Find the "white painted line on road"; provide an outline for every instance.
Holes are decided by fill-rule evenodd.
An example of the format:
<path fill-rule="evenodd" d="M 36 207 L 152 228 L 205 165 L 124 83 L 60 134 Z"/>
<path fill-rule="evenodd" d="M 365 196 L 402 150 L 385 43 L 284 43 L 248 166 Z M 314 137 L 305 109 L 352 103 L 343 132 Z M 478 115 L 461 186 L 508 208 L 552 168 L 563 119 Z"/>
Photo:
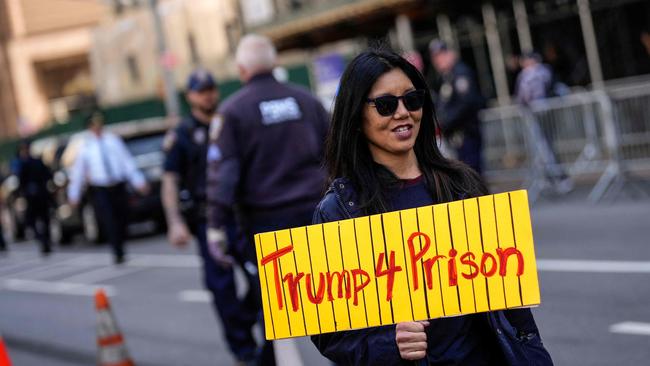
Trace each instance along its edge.
<path fill-rule="evenodd" d="M 629 334 L 636 335 L 641 335 L 650 336 L 650 323 L 634 322 L 624 322 L 611 325 L 609 330 L 613 333 Z"/>
<path fill-rule="evenodd" d="M 8 279 L 0 281 L 0 287 L 9 290 L 25 292 L 31 292 L 49 294 L 80 295 L 81 296 L 94 296 L 96 290 L 100 288 L 104 289 L 107 295 L 114 296 L 117 292 L 114 287 L 106 285 L 91 285 L 63 282 L 51 282 L 30 280 L 14 279 Z"/>
<path fill-rule="evenodd" d="M 147 268 L 151 267 L 172 268 L 198 268 L 201 264 L 197 255 L 184 255 L 162 254 L 133 254 L 127 256 L 127 260 L 124 265 L 128 267 L 143 267 Z M 111 257 L 107 254 L 86 254 L 67 263 L 71 265 L 84 266 L 106 266 L 112 263 Z"/>
<path fill-rule="evenodd" d="M 185 290 L 180 292 L 178 296 L 179 300 L 185 302 L 189 302 L 208 303 L 212 301 L 212 297 L 210 292 L 205 290 Z"/>
<path fill-rule="evenodd" d="M 274 345 L 276 363 L 279 365 L 296 366 L 303 366 L 304 364 L 300 355 L 298 348 L 294 339 L 285 339 L 273 341 L 273 347 Z"/>
<path fill-rule="evenodd" d="M 0 274 L 0 278 L 19 277 L 27 276 L 44 271 L 47 271 L 58 267 L 58 263 L 50 263 L 46 264 L 33 266 L 27 269 L 23 269 L 18 271 L 3 273 L 5 274 Z"/>
<path fill-rule="evenodd" d="M 139 272 L 143 270 L 142 268 L 124 268 L 111 266 L 109 267 L 104 267 L 73 275 L 69 277 L 60 279 L 61 282 L 66 282 L 88 284 L 104 281 L 111 279 L 113 279 L 131 274 L 135 272 Z"/>
<path fill-rule="evenodd" d="M 6 277 L 17 278 L 35 280 L 43 280 L 52 279 L 57 276 L 70 275 L 75 272 L 79 272 L 81 268 L 77 266 L 71 266 L 55 264 L 56 265 L 49 266 L 42 268 L 37 268 L 32 271 L 26 271 L 24 272 L 11 274 L 11 276 L 3 276 Z"/>
<path fill-rule="evenodd" d="M 8 265 L 3 265 L 3 266 L 0 270 L 0 275 L 7 274 L 14 272 L 17 270 L 19 271 L 33 264 L 40 263 L 44 263 L 45 259 L 38 257 L 36 258 L 30 259 L 22 261 L 21 262 Z"/>
<path fill-rule="evenodd" d="M 139 255 L 128 256 L 127 266 L 142 267 L 155 267 L 178 268 L 198 268 L 201 264 L 197 255 L 180 255 L 158 254 L 139 254 Z"/>
<path fill-rule="evenodd" d="M 539 259 L 537 262 L 538 271 L 576 272 L 611 273 L 650 273 L 650 262 L 646 261 L 616 261 L 594 260 L 569 260 L 547 259 Z"/>
<path fill-rule="evenodd" d="M 10 250 L 6 252 L 0 253 L 0 263 L 4 262 L 5 261 L 14 261 L 17 259 L 23 259 L 34 258 L 38 253 L 34 251 L 22 251 L 11 249 Z"/>
<path fill-rule="evenodd" d="M 46 258 L 48 259 L 43 259 L 37 264 L 29 268 L 18 271 L 8 272 L 4 274 L 0 274 L 0 278 L 16 278 L 39 279 L 49 278 L 50 277 L 65 273 L 67 271 L 71 272 L 80 270 L 78 267 L 74 267 L 69 264 L 74 258 L 62 259 L 58 260 L 54 258 Z M 67 270 L 62 269 L 67 267 Z"/>
<path fill-rule="evenodd" d="M 95 253 L 97 254 L 81 254 L 80 256 L 72 258 L 67 264 L 77 266 L 90 267 L 107 266 L 112 265 L 113 261 L 111 256 L 108 254 Z"/>

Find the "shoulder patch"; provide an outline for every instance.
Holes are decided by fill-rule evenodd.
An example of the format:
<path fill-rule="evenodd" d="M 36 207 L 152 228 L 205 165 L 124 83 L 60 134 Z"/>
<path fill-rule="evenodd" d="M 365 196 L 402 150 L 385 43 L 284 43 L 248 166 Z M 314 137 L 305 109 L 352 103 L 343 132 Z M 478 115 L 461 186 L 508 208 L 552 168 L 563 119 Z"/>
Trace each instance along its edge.
<path fill-rule="evenodd" d="M 210 124 L 209 131 L 209 137 L 211 141 L 216 141 L 218 138 L 221 132 L 223 125 L 223 118 L 221 115 L 217 114 L 212 120 Z"/>
<path fill-rule="evenodd" d="M 461 76 L 456 79 L 455 84 L 455 88 L 458 93 L 463 94 L 467 93 L 469 91 L 470 83 L 469 79 L 465 76 Z"/>
<path fill-rule="evenodd" d="M 166 133 L 162 143 L 162 147 L 164 151 L 169 151 L 175 144 L 177 140 L 177 136 L 176 131 L 172 130 L 170 130 Z"/>
<path fill-rule="evenodd" d="M 195 144 L 201 145 L 205 143 L 207 138 L 205 128 L 199 128 L 201 127 L 197 128 L 193 131 L 193 135 L 192 137 Z"/>
<path fill-rule="evenodd" d="M 441 87 L 439 92 L 442 99 L 444 100 L 448 100 L 452 97 L 454 90 L 451 84 L 446 82 L 441 86 Z"/>

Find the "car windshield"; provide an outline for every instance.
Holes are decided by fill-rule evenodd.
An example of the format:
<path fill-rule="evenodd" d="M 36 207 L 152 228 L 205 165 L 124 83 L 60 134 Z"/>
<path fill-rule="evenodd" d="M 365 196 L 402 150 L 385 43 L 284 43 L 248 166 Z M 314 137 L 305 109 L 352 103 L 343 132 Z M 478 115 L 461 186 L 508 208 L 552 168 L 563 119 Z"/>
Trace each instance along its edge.
<path fill-rule="evenodd" d="M 162 148 L 162 142 L 164 138 L 165 134 L 155 134 L 157 135 L 152 135 L 134 138 L 130 139 L 126 141 L 126 145 L 131 154 L 135 156 L 146 154 L 153 152 L 160 152 Z"/>

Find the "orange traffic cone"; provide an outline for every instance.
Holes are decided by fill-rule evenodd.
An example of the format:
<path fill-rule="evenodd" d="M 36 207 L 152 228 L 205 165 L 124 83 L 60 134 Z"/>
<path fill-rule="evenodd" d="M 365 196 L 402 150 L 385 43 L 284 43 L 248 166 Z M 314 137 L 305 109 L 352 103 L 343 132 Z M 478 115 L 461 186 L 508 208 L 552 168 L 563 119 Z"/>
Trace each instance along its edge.
<path fill-rule="evenodd" d="M 97 313 L 97 333 L 98 355 L 98 366 L 135 366 L 129 355 L 122 335 L 111 311 L 108 298 L 102 289 L 98 289 L 95 294 L 95 301 Z"/>
<path fill-rule="evenodd" d="M 8 353 L 4 344 L 4 342 L 1 336 L 0 337 L 0 366 L 11 366 L 11 362 L 9 358 Z"/>

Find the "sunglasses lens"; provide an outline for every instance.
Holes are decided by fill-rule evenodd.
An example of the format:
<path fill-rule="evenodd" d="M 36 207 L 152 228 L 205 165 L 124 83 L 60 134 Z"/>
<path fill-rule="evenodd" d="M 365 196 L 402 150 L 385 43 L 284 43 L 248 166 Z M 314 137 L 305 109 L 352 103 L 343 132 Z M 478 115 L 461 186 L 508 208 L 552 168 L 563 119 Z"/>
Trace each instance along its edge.
<path fill-rule="evenodd" d="M 374 101 L 375 106 L 378 113 L 383 116 L 390 116 L 396 111 L 397 107 L 398 101 L 397 97 L 388 95 L 390 96 L 384 96 L 376 98 Z"/>
<path fill-rule="evenodd" d="M 423 90 L 416 90 L 407 93 L 403 96 L 404 106 L 410 111 L 414 111 L 418 110 L 423 107 L 425 94 Z"/>

